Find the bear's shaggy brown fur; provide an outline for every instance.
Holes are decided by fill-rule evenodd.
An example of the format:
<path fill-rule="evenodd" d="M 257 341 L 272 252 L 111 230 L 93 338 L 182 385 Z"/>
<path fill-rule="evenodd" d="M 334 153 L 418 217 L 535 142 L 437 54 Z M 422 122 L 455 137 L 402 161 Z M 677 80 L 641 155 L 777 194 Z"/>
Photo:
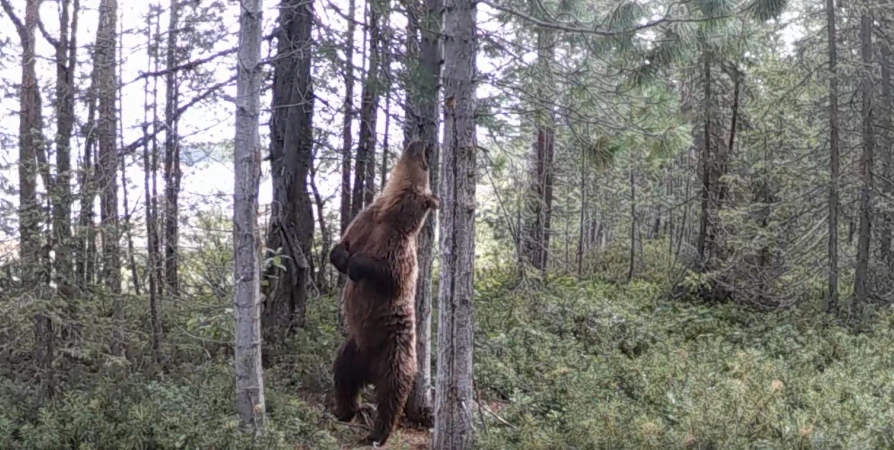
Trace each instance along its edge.
<path fill-rule="evenodd" d="M 335 386 L 334 413 L 339 420 L 350 421 L 360 409 L 359 392 L 364 385 L 372 384 L 376 386 L 377 416 L 373 429 L 365 441 L 385 444 L 402 412 L 417 370 L 414 299 L 417 279 L 416 238 L 430 210 L 438 208 L 440 200 L 430 191 L 428 167 L 422 143 L 417 141 L 410 144 L 392 170 L 382 193 L 354 219 L 330 254 L 330 261 L 339 271 L 349 276 L 342 295 L 347 338 L 341 347 L 333 367 Z"/>

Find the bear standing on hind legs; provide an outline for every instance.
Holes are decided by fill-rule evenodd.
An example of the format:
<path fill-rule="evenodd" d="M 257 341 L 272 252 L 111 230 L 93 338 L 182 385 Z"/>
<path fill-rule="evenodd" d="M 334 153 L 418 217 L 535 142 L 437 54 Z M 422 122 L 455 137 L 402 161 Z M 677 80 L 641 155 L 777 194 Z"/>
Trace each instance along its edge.
<path fill-rule="evenodd" d="M 418 270 L 416 256 L 416 238 L 430 210 L 439 208 L 439 199 L 430 191 L 428 166 L 423 144 L 417 140 L 408 146 L 392 170 L 384 188 L 375 200 L 357 215 L 345 231 L 341 240 L 330 253 L 330 261 L 339 271 L 349 276 L 343 292 L 343 311 L 348 337 L 341 347 L 333 367 L 335 387 L 334 415 L 341 421 L 351 421 L 360 409 L 359 394 L 364 385 L 372 384 L 376 387 L 377 415 L 373 429 L 365 440 L 370 443 L 385 444 L 402 412 L 416 374 L 415 293 Z"/>

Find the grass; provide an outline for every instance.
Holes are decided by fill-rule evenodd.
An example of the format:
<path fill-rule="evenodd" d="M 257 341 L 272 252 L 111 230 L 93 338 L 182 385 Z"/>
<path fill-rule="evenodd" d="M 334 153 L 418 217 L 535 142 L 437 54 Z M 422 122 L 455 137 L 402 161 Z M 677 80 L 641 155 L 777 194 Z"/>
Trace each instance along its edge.
<path fill-rule="evenodd" d="M 883 312 L 860 334 L 827 322 L 807 311 L 750 312 L 727 305 L 705 305 L 659 301 L 661 286 L 646 282 L 618 285 L 604 282 L 555 279 L 545 288 L 524 288 L 491 273 L 476 283 L 475 383 L 486 406 L 473 409 L 479 449 L 894 449 L 894 314 Z M 64 394 L 37 412 L 29 407 L 34 389 L 24 380 L 0 379 L 0 399 L 7 407 L 0 411 L 0 448 L 7 449 L 178 449 L 352 449 L 365 430 L 336 422 L 323 410 L 323 397 L 332 384 L 329 368 L 340 339 L 335 330 L 335 301 L 325 297 L 309 304 L 307 327 L 273 355 L 276 365 L 265 372 L 269 414 L 268 432 L 259 439 L 238 432 L 233 407 L 233 384 L 230 363 L 221 357 L 203 360 L 181 358 L 167 375 L 152 377 L 133 369 L 125 376 L 99 370 L 66 387 Z M 427 432 L 401 428 L 387 447 L 414 450 L 427 447 Z"/>

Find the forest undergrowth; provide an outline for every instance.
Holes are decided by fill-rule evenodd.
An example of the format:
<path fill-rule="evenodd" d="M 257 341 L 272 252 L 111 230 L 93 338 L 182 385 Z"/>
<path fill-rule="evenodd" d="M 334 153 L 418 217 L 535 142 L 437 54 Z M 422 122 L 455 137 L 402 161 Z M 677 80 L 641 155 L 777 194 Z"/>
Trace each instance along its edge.
<path fill-rule="evenodd" d="M 770 312 L 751 311 L 732 306 L 667 300 L 668 283 L 654 278 L 621 283 L 597 276 L 580 281 L 572 277 L 552 277 L 544 288 L 498 271 L 478 273 L 476 296 L 475 385 L 480 404 L 474 407 L 477 449 L 894 449 L 894 314 L 885 310 L 859 333 L 844 327 L 807 308 Z M 65 355 L 60 363 L 59 395 L 40 410 L 33 409 L 34 381 L 5 373 L 0 382 L 0 449 L 351 449 L 365 433 L 361 426 L 340 424 L 324 411 L 325 393 L 331 386 L 330 363 L 340 342 L 334 297 L 321 297 L 309 303 L 306 326 L 269 356 L 272 365 L 265 372 L 268 414 L 267 432 L 257 439 L 237 431 L 232 370 L 227 353 L 195 342 L 215 321 L 190 315 L 190 335 L 170 332 L 167 369 L 162 373 L 99 354 Z M 428 432 L 403 427 L 387 445 L 392 449 L 427 449 Z M 219 298 L 220 329 L 226 331 L 228 298 Z M 131 336 L 135 353 L 148 344 Z M 191 328 L 198 319 L 205 327 Z"/>

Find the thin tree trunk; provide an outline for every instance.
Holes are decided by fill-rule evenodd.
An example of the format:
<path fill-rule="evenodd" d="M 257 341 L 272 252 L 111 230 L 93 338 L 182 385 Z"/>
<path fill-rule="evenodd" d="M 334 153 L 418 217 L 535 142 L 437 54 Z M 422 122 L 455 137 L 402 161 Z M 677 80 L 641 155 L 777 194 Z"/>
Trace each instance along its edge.
<path fill-rule="evenodd" d="M 158 138 L 153 138 L 151 156 L 151 205 L 153 221 L 154 239 L 153 250 L 155 254 L 154 266 L 157 292 L 156 297 L 160 303 L 164 297 L 165 290 L 164 285 L 165 276 L 164 269 L 164 258 L 162 254 L 163 238 L 161 229 L 158 187 L 158 177 L 160 157 Z M 153 60 L 153 70 L 157 73 L 160 69 L 161 25 L 160 11 L 155 17 L 155 40 Z M 152 123 L 154 128 L 159 126 L 158 98 L 159 90 L 159 78 L 154 76 L 152 94 Z"/>
<path fill-rule="evenodd" d="M 371 1 L 369 7 L 369 64 L 362 90 L 361 97 L 360 128 L 352 205 L 353 215 L 357 214 L 363 207 L 371 203 L 375 193 L 374 181 L 375 170 L 376 123 L 380 88 L 379 83 L 380 69 L 379 65 L 380 57 L 379 49 L 382 42 L 379 16 L 381 12 L 377 7 L 375 1 Z"/>
<path fill-rule="evenodd" d="M 701 160 L 703 181 L 701 205 L 702 209 L 697 242 L 697 249 L 699 260 L 699 271 L 707 270 L 708 259 L 707 248 L 709 222 L 711 218 L 712 203 L 711 198 L 711 179 L 713 166 L 711 152 L 711 122 L 712 118 L 711 97 L 711 61 L 710 54 L 706 51 L 703 56 L 704 60 L 704 131 Z"/>
<path fill-rule="evenodd" d="M 95 260 L 96 250 L 94 202 L 95 198 L 95 168 L 94 157 L 97 131 L 95 118 L 97 101 L 96 90 L 96 71 L 91 75 L 92 81 L 87 96 L 88 117 L 85 129 L 85 141 L 83 158 L 78 183 L 80 187 L 80 211 L 78 229 L 78 257 L 76 263 L 76 273 L 80 290 L 85 289 L 93 284 L 95 280 Z"/>
<path fill-rule="evenodd" d="M 868 11 L 864 11 L 861 20 L 860 36 L 861 42 L 861 55 L 863 66 L 860 85 L 862 101 L 862 131 L 863 151 L 860 159 L 861 177 L 860 206 L 860 215 L 858 236 L 857 255 L 854 282 L 854 301 L 861 307 L 866 305 L 868 300 L 868 289 L 867 285 L 870 243 L 872 207 L 871 193 L 873 182 L 872 172 L 874 145 L 872 102 L 872 74 L 870 70 L 872 59 L 872 19 Z"/>
<path fill-rule="evenodd" d="M 126 155 L 122 155 L 120 167 L 121 171 L 121 186 L 123 213 L 123 229 L 127 243 L 127 256 L 129 269 L 130 269 L 134 292 L 137 296 L 141 295 L 141 286 L 134 255 L 134 249 L 130 217 L 131 211 L 129 206 L 127 174 L 127 166 Z M 123 110 L 123 106 L 122 85 L 118 83 L 116 95 L 116 101 L 119 112 Z M 117 120 L 119 145 L 122 150 L 125 146 L 124 141 L 123 121 Z M 124 61 L 123 54 L 123 44 L 121 35 L 119 33 L 118 38 L 118 61 Z M 122 80 L 122 67 L 120 63 L 117 68 L 117 78 Z M 123 17 L 119 14 L 119 20 L 123 21 Z"/>
<path fill-rule="evenodd" d="M 176 52 L 178 43 L 178 35 L 180 0 L 171 0 L 167 36 L 166 61 L 167 72 L 165 76 L 165 137 L 164 146 L 165 150 L 164 163 L 165 198 L 164 225 L 164 246 L 165 292 L 171 302 L 176 300 L 179 295 L 179 258 L 178 254 L 179 224 L 179 197 L 181 176 L 180 163 L 180 146 L 178 132 L 178 120 L 175 113 L 179 96 L 179 83 L 176 70 L 172 70 L 177 64 Z"/>
<path fill-rule="evenodd" d="M 891 178 L 894 173 L 894 164 L 892 164 L 892 129 L 894 122 L 891 118 L 891 114 L 894 114 L 894 99 L 892 99 L 891 70 L 891 48 L 887 40 L 881 39 L 880 44 L 881 86 L 883 110 L 882 124 L 882 146 L 881 150 L 882 168 L 882 190 L 888 198 L 894 196 L 894 185 L 892 185 Z M 894 260 L 891 247 L 892 239 L 892 213 L 889 207 L 882 214 L 882 220 L 880 232 L 880 251 L 882 260 L 890 267 L 894 266 Z"/>
<path fill-rule="evenodd" d="M 158 237 L 156 228 L 157 220 L 154 198 L 150 186 L 150 173 L 155 173 L 150 157 L 148 128 L 149 124 L 149 79 L 144 78 L 144 111 L 142 129 L 143 139 L 144 200 L 146 212 L 145 218 L 147 237 L 147 269 L 150 321 L 152 332 L 152 347 L 153 359 L 157 364 L 161 359 L 160 355 L 161 327 L 159 318 L 158 303 L 159 299 L 158 290 L 159 279 L 158 274 Z M 157 65 L 157 55 L 152 54 L 152 17 L 147 25 L 147 71 L 152 70 L 152 59 L 154 58 Z"/>
<path fill-rule="evenodd" d="M 240 11 L 240 45 L 237 68 L 236 127 L 234 158 L 235 171 L 234 214 L 233 224 L 234 254 L 235 349 L 234 362 L 236 377 L 236 408 L 243 426 L 260 433 L 264 426 L 265 396 L 262 366 L 261 325 L 259 316 L 260 290 L 259 231 L 257 225 L 258 195 L 261 160 L 259 133 L 259 122 L 261 78 L 260 49 L 262 36 L 261 11 L 261 0 L 242 0 Z"/>
<path fill-rule="evenodd" d="M 353 62 L 355 31 L 356 0 L 349 0 L 348 13 L 344 71 L 345 93 L 343 110 L 341 166 L 340 217 L 340 233 L 344 233 L 353 218 L 351 202 L 351 173 L 352 135 L 354 92 L 354 66 Z M 341 314 L 341 299 L 339 295 L 339 329 L 343 328 L 343 318 Z M 345 280 L 344 273 L 338 273 L 338 285 L 343 287 Z"/>
<path fill-rule="evenodd" d="M 117 63 L 116 56 L 117 34 L 117 0 L 102 0 L 100 7 L 100 23 L 97 33 L 97 40 L 95 48 L 94 69 L 97 73 L 99 106 L 98 111 L 98 132 L 99 154 L 98 175 L 101 192 L 100 196 L 103 252 L 103 278 L 105 286 L 113 296 L 113 317 L 115 322 L 111 345 L 112 354 L 124 356 L 124 337 L 121 328 L 124 324 L 124 307 L 121 289 L 120 237 L 118 206 L 118 186 L 117 179 L 119 159 L 116 143 L 117 125 L 116 93 L 117 89 Z"/>
<path fill-rule="evenodd" d="M 304 325 L 308 277 L 313 273 L 311 255 L 314 227 L 313 211 L 307 184 L 308 169 L 312 164 L 313 120 L 313 95 L 310 72 L 312 53 L 311 29 L 313 22 L 312 5 L 304 0 L 282 0 L 280 4 L 280 29 L 277 39 L 277 61 L 274 67 L 272 102 L 270 158 L 273 186 L 273 201 L 266 248 L 283 250 L 285 271 L 272 265 L 266 275 L 271 282 L 266 300 L 263 319 L 266 342 L 272 343 L 289 331 Z"/>
<path fill-rule="evenodd" d="M 442 0 L 423 0 L 412 3 L 415 9 L 421 9 L 421 17 L 415 17 L 420 39 L 418 52 L 407 52 L 418 55 L 420 61 L 406 63 L 419 68 L 417 76 L 412 78 L 418 82 L 408 86 L 407 110 L 411 111 L 412 121 L 405 129 L 411 132 L 410 136 L 418 136 L 425 146 L 427 160 L 429 164 L 430 185 L 434 194 L 439 194 L 439 171 L 440 167 L 439 134 L 440 103 L 439 103 L 441 63 L 443 56 L 440 40 Z M 416 315 L 416 341 L 417 373 L 404 412 L 410 420 L 427 427 L 433 426 L 432 398 L 431 393 L 432 285 L 435 227 L 438 222 L 438 213 L 432 210 L 417 237 L 417 252 L 418 272 L 415 301 Z"/>
<path fill-rule="evenodd" d="M 328 292 L 329 288 L 327 273 L 329 265 L 328 262 L 328 256 L 330 252 L 331 244 L 331 236 L 325 218 L 325 203 L 316 185 L 316 170 L 313 162 L 309 168 L 309 181 L 317 210 L 317 214 L 321 238 L 320 259 L 316 282 L 318 289 L 322 292 Z"/>
<path fill-rule="evenodd" d="M 40 206 L 37 199 L 37 178 L 38 174 L 37 157 L 44 143 L 43 130 L 42 104 L 36 72 L 36 39 L 35 32 L 39 19 L 39 0 L 28 0 L 25 6 L 25 19 L 24 23 L 17 17 L 8 0 L 1 0 L 3 9 L 14 24 L 22 45 L 19 138 L 19 219 L 21 279 L 24 287 L 40 290 L 45 279 L 40 274 L 41 266 L 40 231 L 41 217 Z M 55 385 L 52 363 L 55 351 L 55 338 L 52 321 L 48 315 L 40 312 L 34 316 L 34 360 L 38 369 L 39 395 L 36 405 L 42 405 L 46 399 L 54 395 Z"/>
<path fill-rule="evenodd" d="M 829 65 L 829 93 L 830 165 L 831 179 L 829 191 L 828 270 L 828 294 L 825 307 L 827 312 L 832 312 L 837 308 L 838 298 L 838 232 L 839 198 L 838 190 L 840 175 L 838 90 L 837 67 L 837 47 L 835 5 L 834 0 L 826 0 Z"/>
<path fill-rule="evenodd" d="M 386 181 L 388 166 L 389 140 L 390 116 L 390 111 L 391 101 L 390 90 L 386 92 L 386 104 L 384 112 L 385 116 L 385 126 L 382 147 L 382 157 L 380 171 L 380 186 L 384 186 Z M 390 67 L 387 63 L 384 67 Z"/>
<path fill-rule="evenodd" d="M 580 173 L 581 197 L 579 219 L 579 232 L 577 254 L 577 272 L 578 280 L 581 280 L 583 275 L 583 259 L 586 245 L 585 240 L 586 239 L 587 217 L 586 210 L 588 206 L 587 191 L 586 166 L 587 165 L 586 154 L 586 150 L 582 147 L 581 152 Z"/>
<path fill-rule="evenodd" d="M 72 200 L 71 185 L 71 141 L 74 125 L 75 72 L 77 67 L 77 34 L 80 3 L 75 0 L 70 14 L 71 0 L 63 0 L 60 6 L 60 32 L 58 40 L 54 44 L 56 52 L 56 99 L 57 129 L 55 142 L 56 146 L 56 178 L 52 195 L 53 211 L 53 224 L 55 263 L 55 279 L 59 294 L 64 300 L 72 301 L 75 294 L 75 280 L 73 271 L 72 250 L 71 207 Z"/>
<path fill-rule="evenodd" d="M 631 221 L 630 232 L 630 241 L 629 264 L 628 271 L 626 279 L 628 283 L 632 280 L 635 265 L 636 229 L 637 224 L 636 215 L 635 175 L 632 167 L 629 172 L 630 194 L 630 199 L 631 203 L 630 210 Z"/>
<path fill-rule="evenodd" d="M 444 41 L 443 87 L 445 100 L 444 132 L 444 147 L 440 170 L 440 193 L 442 201 L 440 231 L 439 322 L 437 380 L 435 411 L 435 426 L 432 449 L 437 450 L 465 450 L 473 448 L 472 421 L 473 315 L 474 223 L 476 180 L 475 93 L 474 68 L 477 49 L 475 2 L 468 0 L 446 0 L 444 4 L 444 35 L 451 37 Z"/>

